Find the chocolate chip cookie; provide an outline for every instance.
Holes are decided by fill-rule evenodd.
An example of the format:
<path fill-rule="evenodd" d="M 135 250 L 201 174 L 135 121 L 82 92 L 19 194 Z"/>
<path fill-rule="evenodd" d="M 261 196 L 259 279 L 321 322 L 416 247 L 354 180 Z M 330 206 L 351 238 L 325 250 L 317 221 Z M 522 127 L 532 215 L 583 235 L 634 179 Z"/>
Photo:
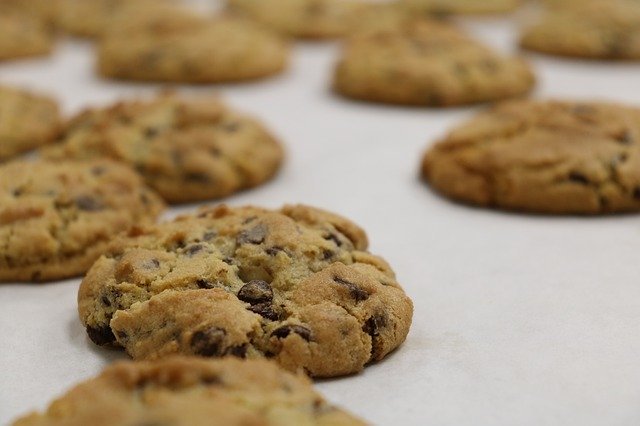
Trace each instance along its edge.
<path fill-rule="evenodd" d="M 322 426 L 348 426 L 365 425 L 363 421 L 330 404 L 315 391 L 307 378 L 280 370 L 275 364 L 264 360 L 239 360 L 235 359 L 211 360 L 181 357 L 152 362 L 118 362 L 108 367 L 98 376 L 79 384 L 52 403 L 44 413 L 33 413 L 16 421 L 13 426 L 91 425 L 95 426 L 130 425 L 215 426 L 246 426 L 250 425 L 279 426 L 315 425 Z"/>
<path fill-rule="evenodd" d="M 61 143 L 42 151 L 45 157 L 56 159 L 70 158 L 77 159 L 108 157 L 128 164 L 133 167 L 144 177 L 145 181 L 168 201 L 176 203 L 218 198 L 261 184 L 273 177 L 279 168 L 283 158 L 283 151 L 280 145 L 258 121 L 228 109 L 215 96 L 181 97 L 176 94 L 167 93 L 150 100 L 121 102 L 106 108 L 90 109 L 71 119 L 64 130 Z"/>
<path fill-rule="evenodd" d="M 185 27 L 178 25 L 162 25 L 163 31 L 148 30 L 120 32 L 110 32 L 102 39 L 98 49 L 98 72 L 104 77 L 120 79 L 165 82 L 206 83 L 241 81 L 259 79 L 279 73 L 286 68 L 289 50 L 287 42 L 258 25 L 242 20 L 221 16 L 208 20 L 202 24 Z"/>
<path fill-rule="evenodd" d="M 113 243 L 109 251 L 95 263 L 82 282 L 78 298 L 80 318 L 89 336 L 96 344 L 122 346 L 135 359 L 153 359 L 179 354 L 213 357 L 270 358 L 291 371 L 303 369 L 313 377 L 339 376 L 359 372 L 366 364 L 381 360 L 405 340 L 412 319 L 412 303 L 395 279 L 393 272 L 384 260 L 367 252 L 367 239 L 363 230 L 345 218 L 317 209 L 300 205 L 271 210 L 252 207 L 230 208 L 223 205 L 204 209 L 198 213 L 156 226 L 142 227 Z"/>
<path fill-rule="evenodd" d="M 549 214 L 595 214 L 640 211 L 640 109 L 601 103 L 515 101 L 502 104 L 482 113 L 476 118 L 456 129 L 427 153 L 422 163 L 422 174 L 433 188 L 450 198 L 475 205 Z"/>
<path fill-rule="evenodd" d="M 171 8 L 176 14 L 176 19 L 180 19 L 185 13 L 170 0 L 59 0 L 58 12 L 56 19 L 57 26 L 64 31 L 75 36 L 95 38 L 103 36 L 114 22 L 119 20 L 124 19 L 144 25 L 149 16 L 155 16 L 159 13 L 164 14 L 166 8 Z"/>
<path fill-rule="evenodd" d="M 51 98 L 26 91 L 5 86 L 0 86 L 0 162 L 8 159 L 17 155 L 53 141 L 60 131 L 61 123 L 57 102 Z"/>
<path fill-rule="evenodd" d="M 54 39 L 53 35 L 45 23 L 41 20 L 26 13 L 23 13 L 10 9 L 5 10 L 0 7 L 0 61 L 29 57 L 45 55 L 50 53 L 53 47 Z"/>
<path fill-rule="evenodd" d="M 105 160 L 99 160 L 84 163 L 68 162 L 10 162 L 0 167 L 0 281 L 45 281 L 75 276 L 84 273 L 100 255 L 111 238 L 135 224 L 154 220 L 164 207 L 159 197 L 147 189 L 136 174 L 125 166 Z"/>
<path fill-rule="evenodd" d="M 514 10 L 521 4 L 521 0 L 400 0 L 401 3 L 415 9 L 439 15 L 456 14 L 488 14 L 509 12 Z"/>
<path fill-rule="evenodd" d="M 546 12 L 538 22 L 524 31 L 521 40 L 521 46 L 528 49 L 554 55 L 595 59 L 611 59 L 634 60 L 640 59 L 640 2 L 620 0 L 601 1 L 585 0 L 577 6 L 552 8 Z"/>
<path fill-rule="evenodd" d="M 364 32 L 349 39 L 334 73 L 334 90 L 345 96 L 360 100 L 397 104 L 432 106 L 449 106 L 491 101 L 524 95 L 531 90 L 536 80 L 528 64 L 520 58 L 501 55 L 471 39 L 453 26 L 435 21 L 415 20 L 397 28 Z"/>
<path fill-rule="evenodd" d="M 347 34 L 359 15 L 366 7 L 366 3 L 360 0 L 230 0 L 229 5 L 231 10 L 255 20 L 281 33 L 294 37 L 316 39 L 339 37 Z"/>

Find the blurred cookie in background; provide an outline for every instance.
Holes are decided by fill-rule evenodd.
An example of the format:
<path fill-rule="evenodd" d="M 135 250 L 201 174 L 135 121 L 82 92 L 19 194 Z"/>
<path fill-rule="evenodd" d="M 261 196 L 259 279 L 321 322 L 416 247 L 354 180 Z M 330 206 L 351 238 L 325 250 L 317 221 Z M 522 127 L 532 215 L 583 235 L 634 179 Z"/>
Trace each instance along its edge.
<path fill-rule="evenodd" d="M 556 6 L 550 8 L 532 25 L 524 29 L 520 42 L 521 46 L 527 49 L 554 55 L 594 59 L 640 60 L 640 2 L 629 0 L 610 0 L 604 1 L 586 0 L 577 4 L 570 2 L 565 3 L 551 2 Z"/>
<path fill-rule="evenodd" d="M 56 161 L 10 162 L 0 167 L 0 282 L 31 281 L 45 281 L 71 277 L 83 274 L 102 253 L 109 241 L 119 233 L 147 221 L 154 221 L 164 206 L 159 197 L 146 188 L 137 174 L 124 165 L 104 160 L 83 162 Z"/>
<path fill-rule="evenodd" d="M 510 12 L 516 9 L 522 4 L 522 0 L 398 0 L 403 4 L 416 10 L 423 11 L 437 15 L 462 14 L 493 14 Z"/>
<path fill-rule="evenodd" d="M 281 37 L 249 21 L 223 16 L 217 16 L 190 23 L 188 19 L 177 22 L 172 18 L 166 19 L 159 18 L 154 20 L 152 25 L 141 25 L 139 31 L 125 20 L 119 21 L 127 30 L 119 32 L 117 24 L 101 41 L 98 47 L 98 72 L 104 77 L 128 80 L 166 82 L 203 83 L 235 82 L 265 78 L 281 72 L 288 66 L 289 46 Z"/>
<path fill-rule="evenodd" d="M 61 119 L 57 102 L 52 98 L 25 90 L 0 85 L 0 162 L 7 160 L 15 156 L 51 142 L 55 139 L 61 129 Z"/>
<path fill-rule="evenodd" d="M 175 203 L 221 198 L 241 190 L 257 186 L 271 179 L 279 169 L 284 155 L 282 146 L 257 120 L 238 113 L 225 106 L 214 96 L 182 97 L 176 94 L 165 93 L 151 100 L 124 101 L 109 107 L 90 109 L 71 119 L 64 130 L 60 143 L 43 151 L 43 156 L 54 159 L 74 159 L 109 158 L 129 164 L 141 174 L 149 185 L 157 190 L 167 201 Z"/>
<path fill-rule="evenodd" d="M 131 21 L 144 20 L 145 16 L 152 14 L 157 8 L 173 7 L 178 10 L 177 2 L 170 0 L 59 0 L 56 24 L 64 32 L 77 36 L 94 38 L 102 36 L 113 21 L 119 19 L 123 16 L 127 16 Z"/>
<path fill-rule="evenodd" d="M 536 80 L 531 68 L 522 58 L 497 53 L 474 40 L 452 25 L 443 22 L 418 19 L 378 31 L 364 31 L 346 40 L 341 57 L 335 69 L 333 86 L 335 91 L 347 97 L 366 101 L 410 105 L 440 107 L 492 101 L 525 95 L 532 90 Z"/>
<path fill-rule="evenodd" d="M 478 206 L 547 214 L 597 214 L 640 211 L 640 109 L 613 104 L 599 103 L 544 101 L 513 101 L 497 105 L 455 129 L 426 153 L 422 165 L 422 176 L 435 190 L 452 199 Z"/>
<path fill-rule="evenodd" d="M 255 20 L 276 31 L 291 37 L 311 39 L 324 39 L 344 36 L 349 32 L 354 22 L 362 11 L 367 8 L 367 2 L 360 0 L 228 0 L 228 6 L 229 10 Z"/>
<path fill-rule="evenodd" d="M 55 39 L 54 35 L 49 25 L 41 19 L 35 16 L 11 8 L 7 9 L 3 9 L 0 4 L 0 62 L 8 60 L 30 57 L 47 55 L 52 51 Z"/>

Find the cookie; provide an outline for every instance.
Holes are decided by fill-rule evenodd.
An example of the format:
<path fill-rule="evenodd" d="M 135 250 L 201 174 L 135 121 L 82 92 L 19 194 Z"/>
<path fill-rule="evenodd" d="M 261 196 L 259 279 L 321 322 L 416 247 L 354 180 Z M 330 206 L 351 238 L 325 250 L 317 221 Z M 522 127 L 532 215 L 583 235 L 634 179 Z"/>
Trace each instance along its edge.
<path fill-rule="evenodd" d="M 640 211 L 640 109 L 608 104 L 594 103 L 515 101 L 501 104 L 485 112 L 453 131 L 425 155 L 422 166 L 422 175 L 435 190 L 452 199 L 475 205 L 530 212 L 553 214 L 593 214 Z"/>
<path fill-rule="evenodd" d="M 405 340 L 412 319 L 412 304 L 395 279 L 393 272 L 384 260 L 367 252 L 367 239 L 363 230 L 345 218 L 317 209 L 300 205 L 271 210 L 252 207 L 230 208 L 223 205 L 204 209 L 195 215 L 185 216 L 171 222 L 139 229 L 113 243 L 110 250 L 95 263 L 82 282 L 78 297 L 80 319 L 95 344 L 121 346 L 135 359 L 154 359 L 176 354 L 216 357 L 228 355 L 245 358 L 270 358 L 291 371 L 304 370 L 312 377 L 329 377 L 356 373 L 369 363 L 381 360 Z"/>
<path fill-rule="evenodd" d="M 21 13 L 25 13 L 32 17 L 36 18 L 47 24 L 52 24 L 57 14 L 58 8 L 58 0 L 0 0 L 0 12 L 12 11 Z"/>
<path fill-rule="evenodd" d="M 59 0 L 58 11 L 56 21 L 57 26 L 64 31 L 75 36 L 94 38 L 103 36 L 113 22 L 123 19 L 126 15 L 130 22 L 135 22 L 144 25 L 147 17 L 156 15 L 159 8 L 161 14 L 168 8 L 172 8 L 177 14 L 176 19 L 180 20 L 185 13 L 169 0 Z"/>
<path fill-rule="evenodd" d="M 459 14 L 490 14 L 510 12 L 514 10 L 521 5 L 521 0 L 400 0 L 400 2 L 414 9 L 438 15 Z"/>
<path fill-rule="evenodd" d="M 0 162 L 8 159 L 17 155 L 53 141 L 59 133 L 61 124 L 58 106 L 56 101 L 48 97 L 31 93 L 27 91 L 4 86 L 0 86 Z"/>
<path fill-rule="evenodd" d="M 578 7 L 567 7 L 551 8 L 536 23 L 525 30 L 520 41 L 521 46 L 528 49 L 544 53 L 562 56 L 595 59 L 611 59 L 634 60 L 640 59 L 640 1 L 609 0 L 605 2 L 597 1 L 585 1 Z"/>
<path fill-rule="evenodd" d="M 52 34 L 48 29 L 45 23 L 38 19 L 27 14 L 18 12 L 11 10 L 2 10 L 0 7 L 0 61 L 28 57 L 39 56 L 49 54 L 53 47 L 54 39 Z"/>
<path fill-rule="evenodd" d="M 184 28 L 167 25 L 164 31 L 112 32 L 103 38 L 98 49 L 98 71 L 103 77 L 119 79 L 164 82 L 205 83 L 230 82 L 259 79 L 279 73 L 286 67 L 289 49 L 287 43 L 278 36 L 250 22 L 227 17 L 218 17 L 206 21 L 205 23 Z"/>
<path fill-rule="evenodd" d="M 103 160 L 83 163 L 69 162 L 11 162 L 0 167 L 0 281 L 45 281 L 76 276 L 86 272 L 107 246 L 107 242 L 119 232 L 127 230 L 130 226 L 155 219 L 162 209 L 163 205 L 159 198 L 145 187 L 135 173 L 123 165 Z"/>
<path fill-rule="evenodd" d="M 293 37 L 315 39 L 321 39 L 338 37 L 346 35 L 362 11 L 367 6 L 365 2 L 358 0 L 229 0 L 230 10 L 255 20 L 271 28 L 276 31 Z"/>
<path fill-rule="evenodd" d="M 367 101 L 409 105 L 440 106 L 460 105 L 499 100 L 527 94 L 534 86 L 535 78 L 528 64 L 522 58 L 501 55 L 471 39 L 453 26 L 435 21 L 417 20 L 392 30 L 366 32 L 353 37 L 346 43 L 342 56 L 335 70 L 333 87 L 335 91 L 347 97 Z"/>
<path fill-rule="evenodd" d="M 307 378 L 280 370 L 274 363 L 262 360 L 243 361 L 234 359 L 210 360 L 181 357 L 153 362 L 118 362 L 108 367 L 98 376 L 81 383 L 53 402 L 44 413 L 33 413 L 16 421 L 13 426 L 91 425 L 96 426 L 119 425 L 230 426 L 262 425 L 267 426 L 300 425 L 337 426 L 366 425 L 363 421 L 329 403 L 315 391 Z"/>
<path fill-rule="evenodd" d="M 279 169 L 283 158 L 283 148 L 258 121 L 233 111 L 225 106 L 214 96 L 204 96 L 185 98 L 175 94 L 166 93 L 150 100 L 121 102 L 109 107 L 86 110 L 70 120 L 63 132 L 61 143 L 44 150 L 41 155 L 51 159 L 82 159 L 107 157 L 127 164 L 136 169 L 143 177 L 148 185 L 155 189 L 165 200 L 174 203 L 220 198 L 245 189 L 257 186 L 272 178 Z"/>

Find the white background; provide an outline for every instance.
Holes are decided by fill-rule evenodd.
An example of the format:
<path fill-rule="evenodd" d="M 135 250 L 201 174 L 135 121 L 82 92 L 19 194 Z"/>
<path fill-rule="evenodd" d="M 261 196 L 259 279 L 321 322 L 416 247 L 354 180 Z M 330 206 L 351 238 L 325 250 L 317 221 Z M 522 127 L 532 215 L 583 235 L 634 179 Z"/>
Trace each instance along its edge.
<path fill-rule="evenodd" d="M 251 203 L 275 208 L 289 202 L 303 202 L 335 211 L 360 223 L 369 232 L 372 252 L 384 256 L 397 272 L 399 280 L 415 303 L 414 323 L 406 343 L 389 358 L 356 376 L 321 382 L 317 386 L 331 400 L 379 425 L 639 425 L 640 421 L 640 220 L 633 215 L 598 218 L 559 218 L 500 213 L 456 205 L 434 194 L 417 179 L 419 159 L 428 145 L 477 109 L 467 108 L 441 110 L 400 108 L 354 103 L 334 96 L 328 90 L 337 44 L 296 44 L 288 73 L 257 84 L 216 87 L 233 106 L 261 117 L 287 146 L 288 158 L 282 173 L 270 184 L 225 200 L 234 205 Z M 109 362 L 125 356 L 120 352 L 99 349 L 88 340 L 76 314 L 77 279 L 60 283 L 0 285 L 0 425 L 31 409 L 43 409 L 51 399 L 79 381 L 95 375 Z M 68 40 L 60 43 L 52 58 L 0 64 L 0 81 L 46 91 L 58 97 L 68 115 L 88 105 L 104 104 L 124 96 L 154 93 L 155 86 L 115 84 L 94 78 L 91 44 Z M 606 64 L 530 56 L 539 76 L 538 97 L 604 99 L 640 103 L 640 65 Z M 463 22 L 478 37 L 502 50 L 512 50 L 518 32 L 514 21 L 486 19 Z M 200 86 L 189 91 L 211 90 Z"/>

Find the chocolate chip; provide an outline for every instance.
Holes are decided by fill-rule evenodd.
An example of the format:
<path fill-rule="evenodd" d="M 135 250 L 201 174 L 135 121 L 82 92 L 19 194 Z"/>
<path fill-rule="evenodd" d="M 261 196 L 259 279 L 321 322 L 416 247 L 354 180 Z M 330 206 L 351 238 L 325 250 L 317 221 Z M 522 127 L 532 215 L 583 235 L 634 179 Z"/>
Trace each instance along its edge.
<path fill-rule="evenodd" d="M 270 247 L 265 250 L 267 254 L 271 256 L 275 256 L 280 252 L 284 251 L 284 249 L 280 247 L 274 246 L 275 247 Z"/>
<path fill-rule="evenodd" d="M 202 378 L 201 380 L 204 384 L 209 385 L 217 385 L 222 384 L 222 381 L 220 377 L 218 376 L 213 375 L 211 376 L 207 376 Z"/>
<path fill-rule="evenodd" d="M 571 172 L 569 175 L 569 180 L 573 182 L 585 185 L 589 185 L 589 181 L 587 177 L 580 173 L 576 172 Z"/>
<path fill-rule="evenodd" d="M 250 229 L 243 231 L 238 235 L 237 240 L 237 245 L 248 244 L 259 244 L 263 243 L 266 237 L 267 230 L 264 225 L 260 224 Z"/>
<path fill-rule="evenodd" d="M 101 300 L 102 304 L 108 307 L 112 306 L 111 305 L 111 302 L 107 296 L 103 295 L 101 298 Z"/>
<path fill-rule="evenodd" d="M 347 288 L 352 298 L 357 302 L 363 301 L 368 299 L 369 295 L 366 291 L 363 290 L 355 284 L 338 277 L 333 277 L 333 281 Z"/>
<path fill-rule="evenodd" d="M 204 250 L 204 246 L 201 244 L 192 244 L 187 247 L 184 252 L 188 257 L 192 257 L 200 252 Z"/>
<path fill-rule="evenodd" d="M 230 122 L 223 124 L 222 128 L 225 132 L 232 133 L 233 133 L 240 129 L 241 125 L 240 123 L 236 122 Z"/>
<path fill-rule="evenodd" d="M 197 286 L 201 289 L 210 289 L 216 287 L 216 285 L 212 282 L 208 280 L 204 279 L 197 279 L 196 282 Z"/>
<path fill-rule="evenodd" d="M 210 183 L 211 181 L 210 177 L 207 174 L 199 172 L 191 172 L 185 174 L 185 179 L 191 182 L 206 184 L 204 183 Z"/>
<path fill-rule="evenodd" d="M 343 243 L 342 242 L 336 234 L 331 233 L 326 236 L 323 237 L 325 240 L 332 241 L 339 247 L 341 247 Z"/>
<path fill-rule="evenodd" d="M 116 341 L 116 338 L 108 324 L 103 326 L 97 327 L 87 326 L 86 330 L 89 337 L 94 343 L 100 346 L 108 345 Z"/>
<path fill-rule="evenodd" d="M 260 315 L 264 318 L 275 321 L 280 319 L 280 315 L 274 309 L 270 302 L 253 305 L 249 308 L 250 311 Z"/>
<path fill-rule="evenodd" d="M 323 250 L 322 256 L 323 260 L 328 260 L 332 258 L 335 254 L 333 251 L 327 250 Z"/>
<path fill-rule="evenodd" d="M 150 138 L 155 138 L 160 132 L 159 128 L 149 127 L 145 129 L 144 134 L 145 138 L 152 139 Z"/>
<path fill-rule="evenodd" d="M 75 199 L 75 203 L 80 210 L 87 211 L 98 211 L 104 209 L 104 205 L 101 202 L 90 196 L 80 196 Z"/>
<path fill-rule="evenodd" d="M 243 220 L 242 224 L 248 224 L 256 220 L 257 218 L 256 216 L 252 216 Z"/>
<path fill-rule="evenodd" d="M 373 337 L 380 335 L 379 330 L 387 325 L 387 320 L 386 316 L 380 315 L 375 315 L 367 319 L 363 327 L 363 331 Z"/>
<path fill-rule="evenodd" d="M 15 197 L 18 197 L 22 195 L 23 194 L 23 190 L 19 188 L 17 188 L 12 191 L 12 195 Z"/>
<path fill-rule="evenodd" d="M 233 259 L 229 257 L 225 257 L 223 260 L 223 262 L 230 265 L 234 264 L 234 260 Z"/>
<path fill-rule="evenodd" d="M 217 233 L 214 231 L 209 231 L 205 232 L 202 238 L 205 241 L 210 241 L 216 237 Z"/>
<path fill-rule="evenodd" d="M 270 335 L 278 338 L 283 339 L 290 335 L 292 332 L 297 334 L 305 340 L 309 342 L 312 338 L 312 332 L 308 328 L 298 325 L 285 325 L 273 331 Z"/>
<path fill-rule="evenodd" d="M 640 200 L 640 187 L 636 187 L 633 191 L 633 195 L 634 199 L 639 200 Z"/>
<path fill-rule="evenodd" d="M 246 358 L 247 348 L 248 350 L 248 345 L 246 344 L 242 344 L 244 345 L 233 346 L 229 348 L 226 352 L 226 355 L 230 355 L 241 358 Z"/>
<path fill-rule="evenodd" d="M 91 174 L 95 176 L 99 176 L 103 175 L 106 170 L 105 167 L 101 166 L 95 166 L 91 168 Z"/>
<path fill-rule="evenodd" d="M 363 327 L 364 332 L 371 336 L 372 342 L 372 347 L 371 351 L 370 360 L 375 360 L 379 359 L 383 351 L 384 347 L 383 342 L 379 338 L 380 333 L 380 329 L 387 326 L 387 320 L 386 316 L 382 315 L 374 315 L 368 319 L 365 323 Z"/>
<path fill-rule="evenodd" d="M 615 138 L 620 143 L 624 145 L 629 145 L 633 143 L 633 136 L 631 132 L 627 130 Z"/>
<path fill-rule="evenodd" d="M 223 355 L 223 346 L 226 335 L 226 331 L 220 328 L 212 327 L 205 330 L 198 331 L 192 336 L 190 345 L 194 354 L 207 357 L 219 356 Z"/>
<path fill-rule="evenodd" d="M 253 305 L 266 302 L 271 302 L 273 298 L 273 291 L 270 284 L 262 280 L 252 280 L 241 288 L 238 293 L 238 298 L 243 301 Z"/>

